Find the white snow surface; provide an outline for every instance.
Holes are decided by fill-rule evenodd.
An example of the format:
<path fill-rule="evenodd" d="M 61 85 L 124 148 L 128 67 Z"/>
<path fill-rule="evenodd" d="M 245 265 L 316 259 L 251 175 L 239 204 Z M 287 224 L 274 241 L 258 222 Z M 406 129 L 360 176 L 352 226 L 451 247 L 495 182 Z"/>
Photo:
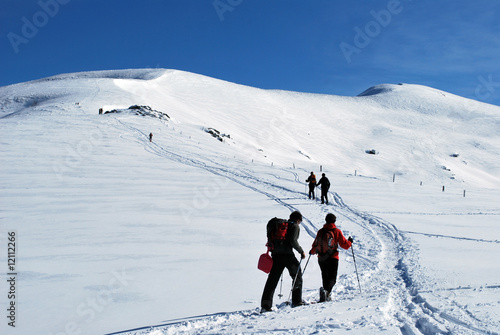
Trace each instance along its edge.
<path fill-rule="evenodd" d="M 409 84 L 373 86 L 355 98 L 253 88 L 181 71 L 158 69 L 138 69 L 67 74 L 0 88 L 0 192 L 1 334 L 328 334 L 500 334 L 500 108 L 427 87 Z M 260 299 L 267 275 L 257 269 L 258 256 L 266 251 L 266 221 L 275 216 L 285 218 L 295 209 L 304 215 L 299 242 L 307 252 L 327 213 L 337 214 L 339 228 L 354 239 L 354 252 L 342 249 L 337 283 L 333 289 L 333 301 L 292 308 L 285 303 L 292 283 L 287 272 L 274 298 L 275 311 L 260 315 Z M 306 198 L 305 180 L 312 170 L 319 178 L 324 171 L 331 182 L 328 206 Z M 319 265 L 313 255 L 304 274 L 303 296 L 306 302 L 316 302 L 321 284 Z M 9 299 L 8 234 L 16 232 L 16 299 Z M 131 105 L 149 106 L 155 113 L 138 115 L 126 109 Z M 15 327 L 9 326 L 7 307 L 15 301 Z M 218 140 L 205 131 L 210 127 L 225 135 Z M 100 115 L 98 109 L 122 111 Z"/>

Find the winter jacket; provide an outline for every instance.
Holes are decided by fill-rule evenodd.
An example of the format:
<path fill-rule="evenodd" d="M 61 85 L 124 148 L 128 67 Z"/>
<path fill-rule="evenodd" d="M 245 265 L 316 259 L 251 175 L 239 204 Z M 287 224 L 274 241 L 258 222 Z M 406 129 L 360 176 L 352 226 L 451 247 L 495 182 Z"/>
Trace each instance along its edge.
<path fill-rule="evenodd" d="M 311 174 L 306 181 L 307 182 L 311 185 L 311 184 L 315 186 L 316 186 L 316 178 L 314 174 Z"/>
<path fill-rule="evenodd" d="M 327 177 L 322 177 L 316 185 L 317 186 L 321 186 L 322 190 L 328 191 L 328 190 L 330 187 L 330 183 Z"/>
<path fill-rule="evenodd" d="M 293 249 L 294 249 L 301 254 L 304 252 L 301 246 L 299 245 L 298 240 L 300 233 L 300 229 L 299 224 L 293 221 L 289 221 L 288 224 L 287 234 L 287 238 L 283 241 L 273 241 L 273 245 L 272 254 L 289 254 L 293 255 Z"/>
<path fill-rule="evenodd" d="M 318 254 L 317 248 L 319 243 L 318 238 L 322 236 L 324 232 L 329 230 L 333 230 L 333 234 L 335 239 L 335 244 L 347 250 L 351 247 L 351 242 L 345 238 L 341 230 L 336 227 L 334 223 L 326 223 L 318 232 L 316 237 L 312 245 L 312 250 L 311 248 L 310 254 Z M 331 257 L 332 258 L 339 259 L 339 253 L 336 247 Z M 324 255 L 318 255 L 319 257 Z"/>

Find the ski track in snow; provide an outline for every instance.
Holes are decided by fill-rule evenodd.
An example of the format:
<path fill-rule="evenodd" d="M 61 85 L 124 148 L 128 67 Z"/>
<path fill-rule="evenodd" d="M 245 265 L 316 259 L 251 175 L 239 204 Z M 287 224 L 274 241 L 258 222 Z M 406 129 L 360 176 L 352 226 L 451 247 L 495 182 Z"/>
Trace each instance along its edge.
<path fill-rule="evenodd" d="M 450 306 L 460 317 L 454 316 L 430 305 L 419 292 L 425 292 L 425 280 L 416 276 L 419 266 L 416 248 L 405 234 L 421 234 L 413 232 L 398 230 L 396 226 L 373 215 L 356 210 L 345 203 L 340 195 L 330 191 L 334 201 L 327 206 L 315 202 L 318 211 L 326 213 L 332 208 L 367 234 L 363 240 L 357 241 L 355 236 L 356 259 L 360 262 L 358 267 L 363 293 L 368 300 L 385 300 L 385 306 L 379 306 L 387 319 L 386 323 L 399 329 L 403 335 L 422 334 L 426 335 L 455 333 L 465 334 L 471 331 L 481 334 L 499 334 L 480 328 L 485 324 L 463 306 Z M 259 323 L 262 318 L 269 319 L 279 318 L 280 312 L 299 318 L 301 308 L 315 308 L 319 314 L 329 308 L 327 303 L 313 305 L 292 309 L 284 304 L 279 305 L 277 313 L 259 314 L 259 309 L 209 314 L 166 321 L 162 324 L 117 332 L 110 334 L 149 334 L 153 335 L 166 334 L 209 334 L 224 333 L 226 328 L 238 328 L 240 333 L 293 334 L 315 333 L 335 329 L 354 330 L 369 326 L 383 328 L 379 320 L 365 320 L 358 323 L 350 323 L 318 321 L 311 326 L 294 328 L 259 329 Z M 136 141 L 143 145 L 148 152 L 173 161 L 206 170 L 211 173 L 225 178 L 263 195 L 292 211 L 298 209 L 289 201 L 300 199 L 307 200 L 305 194 L 278 184 L 280 177 L 272 174 L 277 181 L 270 181 L 235 167 L 212 161 L 199 155 L 190 158 L 190 152 L 185 152 L 181 155 L 165 148 L 154 142 L 149 142 L 147 135 L 139 129 L 115 117 L 118 125 L 133 133 Z M 340 276 L 334 289 L 338 301 L 352 300 L 358 289 L 355 274 Z M 303 227 L 311 237 L 315 237 L 318 227 L 304 216 Z M 301 183 L 299 176 L 296 172 L 281 168 L 282 171 L 291 172 L 294 182 Z M 468 239 L 481 242 L 498 243 L 500 241 Z M 424 234 L 429 236 L 465 239 L 458 237 Z M 311 296 L 313 292 L 305 292 L 304 297 Z M 494 289 L 499 286 L 490 286 Z"/>
<path fill-rule="evenodd" d="M 434 234 L 417 232 L 409 231 L 401 231 L 408 234 L 413 234 L 422 235 L 430 237 L 447 238 L 460 240 L 469 241 L 479 242 L 492 243 L 500 243 L 500 241 L 498 240 L 474 239 L 476 238 L 461 237 L 453 236 L 438 234 Z"/>

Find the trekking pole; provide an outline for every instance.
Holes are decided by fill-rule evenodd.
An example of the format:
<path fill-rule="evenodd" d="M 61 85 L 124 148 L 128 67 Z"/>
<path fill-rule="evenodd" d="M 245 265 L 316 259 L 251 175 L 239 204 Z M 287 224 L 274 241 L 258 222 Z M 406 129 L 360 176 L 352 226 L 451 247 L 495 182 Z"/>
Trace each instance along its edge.
<path fill-rule="evenodd" d="M 362 293 L 362 290 L 361 289 L 359 277 L 356 264 L 355 259 L 353 248 L 352 242 L 351 244 L 351 249 L 354 263 L 355 267 L 355 271 L 357 276 L 358 285 L 360 290 L 360 293 Z"/>
<path fill-rule="evenodd" d="M 304 269 L 302 273 L 303 276 L 305 272 L 311 256 L 311 254 L 309 254 L 309 256 L 305 265 Z"/>
<path fill-rule="evenodd" d="M 297 279 L 298 275 L 300 272 L 301 269 L 302 257 L 301 260 L 300 260 L 298 269 L 294 279 L 292 283 L 292 287 L 288 298 L 288 302 L 292 301 L 291 300 L 292 293 Z"/>
<path fill-rule="evenodd" d="M 283 296 L 282 291 L 283 277 L 283 273 L 282 271 L 281 277 L 280 292 L 278 295 L 279 298 L 281 299 Z"/>

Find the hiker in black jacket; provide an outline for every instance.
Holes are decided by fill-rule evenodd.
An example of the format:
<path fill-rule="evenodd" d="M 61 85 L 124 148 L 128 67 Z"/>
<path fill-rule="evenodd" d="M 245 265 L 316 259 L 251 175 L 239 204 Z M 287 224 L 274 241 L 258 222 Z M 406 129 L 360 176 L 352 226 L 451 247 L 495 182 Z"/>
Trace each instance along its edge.
<path fill-rule="evenodd" d="M 303 260 L 306 256 L 298 241 L 300 230 L 299 226 L 302 221 L 302 216 L 300 212 L 294 210 L 290 215 L 285 239 L 281 241 L 277 240 L 272 240 L 268 241 L 271 251 L 271 255 L 273 259 L 273 264 L 264 288 L 261 303 L 262 312 L 272 311 L 273 302 L 273 296 L 283 270 L 287 268 L 292 280 L 297 276 L 292 292 L 292 307 L 298 306 L 303 304 L 302 297 L 302 275 L 299 262 L 294 255 L 293 249 L 300 253 Z"/>
<path fill-rule="evenodd" d="M 330 187 L 330 183 L 329 179 L 325 176 L 325 172 L 324 174 L 323 172 L 322 177 L 316 185 L 317 186 L 321 186 L 321 203 L 324 204 L 326 200 L 326 204 L 328 204 L 328 192 Z"/>

